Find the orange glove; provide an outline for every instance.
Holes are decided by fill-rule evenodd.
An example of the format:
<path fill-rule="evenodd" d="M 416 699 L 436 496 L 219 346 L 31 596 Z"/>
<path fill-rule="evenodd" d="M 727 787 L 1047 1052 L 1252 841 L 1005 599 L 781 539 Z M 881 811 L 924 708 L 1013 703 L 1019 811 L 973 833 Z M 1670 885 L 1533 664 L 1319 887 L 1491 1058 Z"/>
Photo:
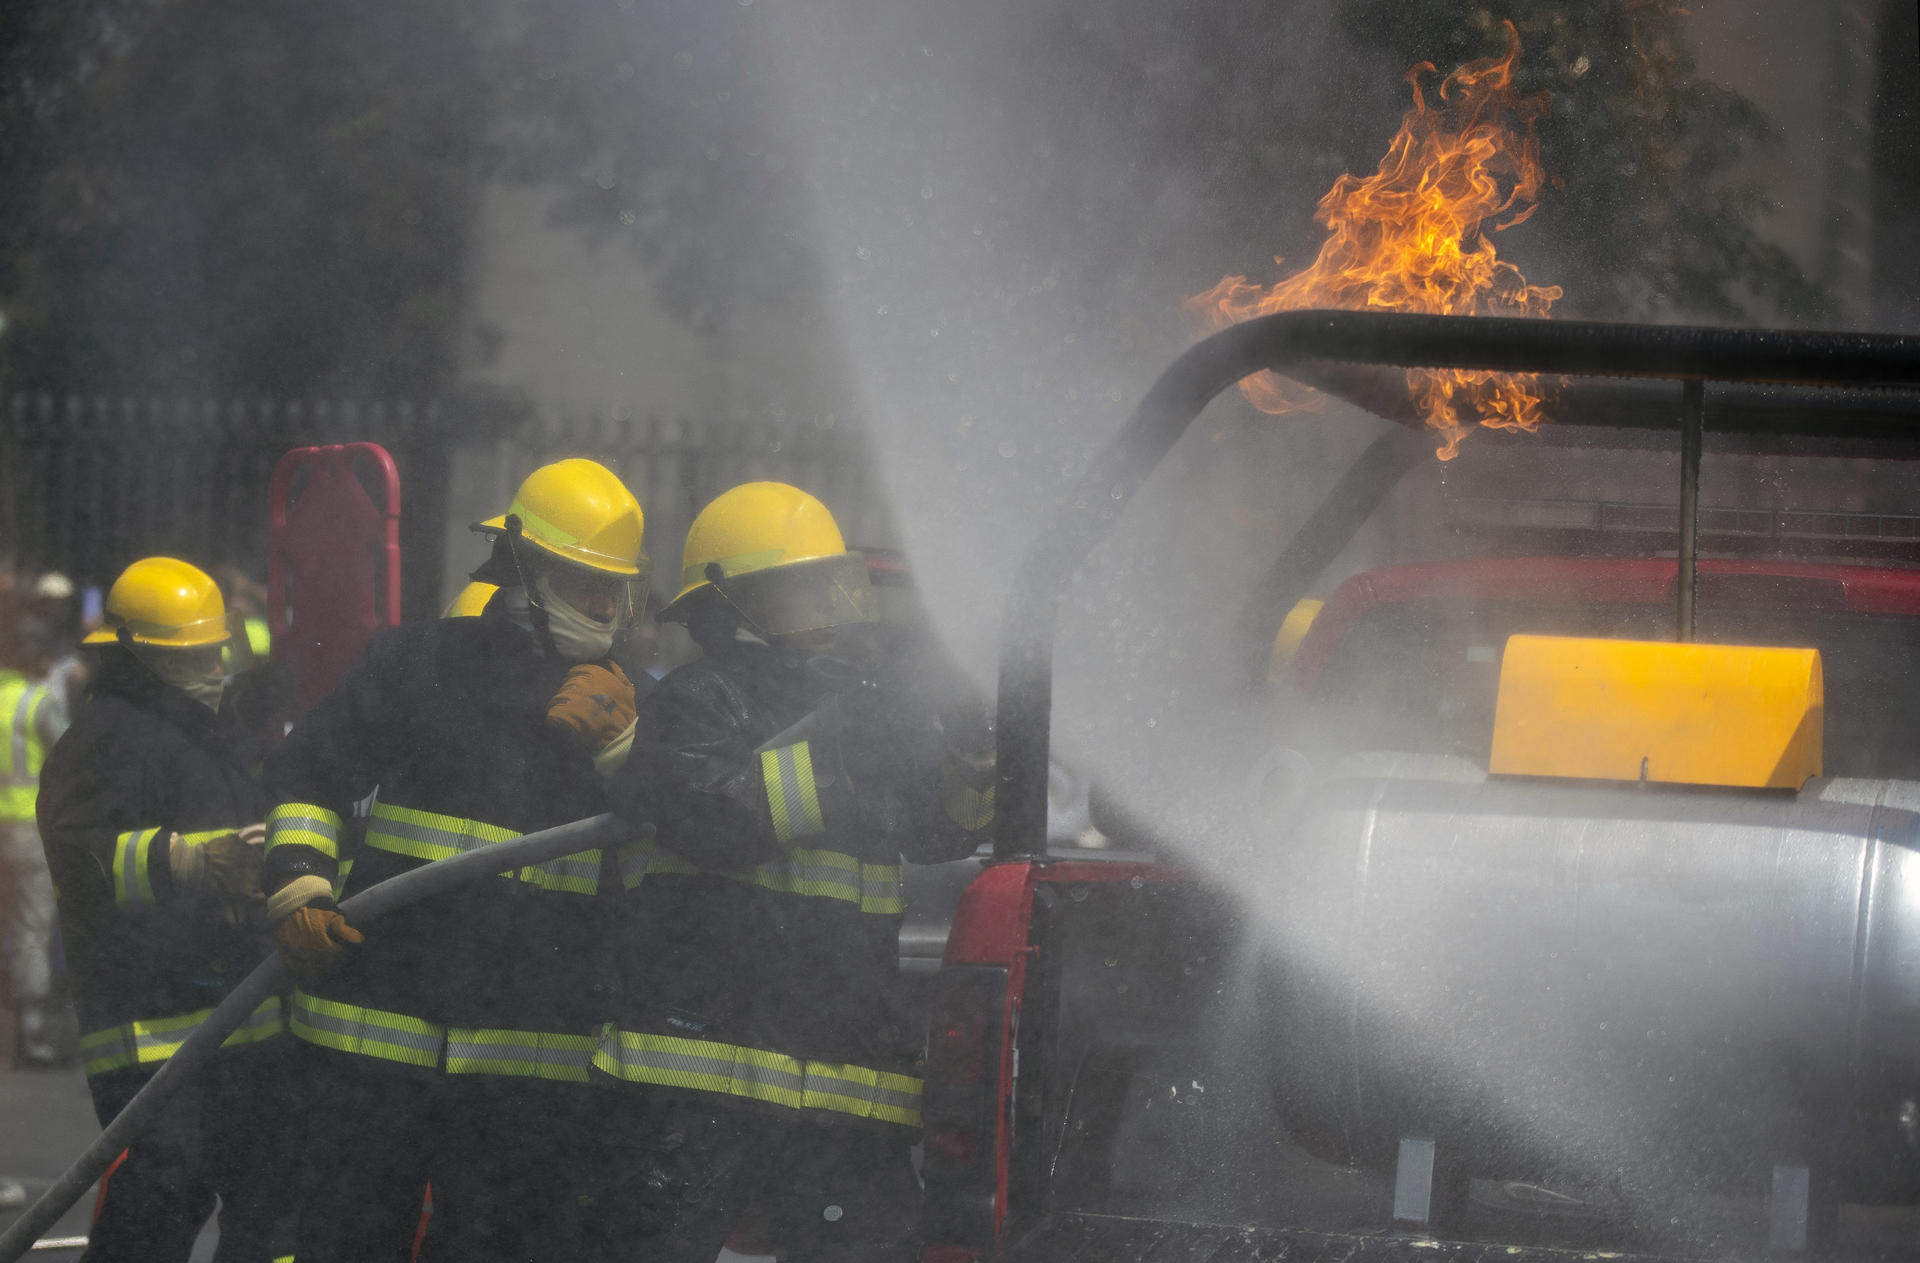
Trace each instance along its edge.
<path fill-rule="evenodd" d="M 336 909 L 308 905 L 296 909 L 274 924 L 274 936 L 279 947 L 300 968 L 314 970 L 330 967 L 345 947 L 362 943 L 365 937 L 350 925 Z"/>
<path fill-rule="evenodd" d="M 547 725 L 572 735 L 589 754 L 597 754 L 633 724 L 636 714 L 634 685 L 619 666 L 610 662 L 575 665 L 568 673 L 560 689 L 548 703 Z"/>

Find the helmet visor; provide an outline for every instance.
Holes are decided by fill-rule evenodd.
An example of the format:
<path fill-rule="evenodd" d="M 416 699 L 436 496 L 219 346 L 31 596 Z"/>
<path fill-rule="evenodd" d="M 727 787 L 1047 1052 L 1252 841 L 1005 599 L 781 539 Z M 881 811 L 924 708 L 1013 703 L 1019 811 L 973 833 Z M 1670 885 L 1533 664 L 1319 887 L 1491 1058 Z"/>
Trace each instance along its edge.
<path fill-rule="evenodd" d="M 713 585 L 754 630 L 771 638 L 877 620 L 877 607 L 863 558 L 855 552 L 774 567 L 720 580 Z"/>
<path fill-rule="evenodd" d="M 568 564 L 553 565 L 545 572 L 544 585 L 552 595 L 592 621 L 627 628 L 637 627 L 645 607 L 651 572 L 651 560 L 644 556 L 637 559 L 638 574 L 630 576 Z"/>

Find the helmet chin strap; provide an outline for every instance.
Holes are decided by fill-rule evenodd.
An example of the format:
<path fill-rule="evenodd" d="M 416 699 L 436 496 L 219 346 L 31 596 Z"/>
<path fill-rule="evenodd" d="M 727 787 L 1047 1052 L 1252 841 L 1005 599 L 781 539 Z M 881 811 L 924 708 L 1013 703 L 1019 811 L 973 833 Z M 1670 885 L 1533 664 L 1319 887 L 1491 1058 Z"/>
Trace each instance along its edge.
<path fill-rule="evenodd" d="M 509 554 L 513 562 L 515 571 L 528 602 L 529 620 L 537 646 L 544 657 L 557 658 L 559 653 L 550 628 L 548 612 L 542 604 L 528 568 L 522 561 L 520 547 L 522 524 L 518 514 L 507 514 L 504 520 Z"/>
<path fill-rule="evenodd" d="M 704 577 L 723 603 L 731 609 L 742 626 L 769 644 L 777 643 L 778 639 L 748 616 L 740 603 L 736 601 L 729 589 L 732 583 L 719 562 L 708 562 L 704 570 Z"/>
<path fill-rule="evenodd" d="M 166 683 L 155 669 L 153 664 L 140 651 L 128 627 L 123 624 L 115 629 L 116 641 L 142 669 L 151 677 L 162 684 Z"/>

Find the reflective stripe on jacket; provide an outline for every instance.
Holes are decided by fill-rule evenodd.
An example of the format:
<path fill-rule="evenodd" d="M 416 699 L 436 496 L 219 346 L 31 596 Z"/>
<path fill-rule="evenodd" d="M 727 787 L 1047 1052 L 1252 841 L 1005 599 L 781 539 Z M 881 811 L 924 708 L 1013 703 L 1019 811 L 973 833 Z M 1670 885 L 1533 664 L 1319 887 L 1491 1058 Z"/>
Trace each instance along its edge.
<path fill-rule="evenodd" d="M 290 1029 L 297 1037 L 310 1044 L 340 1052 L 423 1069 L 442 1069 L 450 1075 L 499 1075 L 587 1083 L 592 1057 L 601 1040 L 598 1034 L 553 1032 L 447 1026 L 411 1016 L 316 996 L 297 989 L 291 1003 Z"/>
<path fill-rule="evenodd" d="M 135 1066 L 154 1065 L 168 1060 L 214 1011 L 211 1007 L 183 1015 L 126 1022 L 81 1036 L 78 1045 L 84 1073 L 90 1077 Z M 278 1036 L 286 1029 L 282 1002 L 276 995 L 263 1002 L 221 1046 L 229 1048 L 255 1043 Z"/>
<path fill-rule="evenodd" d="M 451 857 L 524 836 L 519 832 L 482 821 L 412 809 L 376 800 L 371 810 L 365 845 L 399 855 L 430 862 Z M 576 853 L 500 874 L 552 891 L 591 895 L 599 890 L 600 851 L 595 850 Z"/>
<path fill-rule="evenodd" d="M 441 1025 L 409 1015 L 314 996 L 303 990 L 294 991 L 288 1028 L 302 1041 L 333 1050 L 416 1067 L 438 1068 L 445 1045 L 445 1029 Z"/>
<path fill-rule="evenodd" d="M 32 682 L 16 670 L 0 670 L 0 716 L 8 725 L 7 737 L 0 741 L 0 822 L 33 822 L 38 782 L 46 752 L 39 728 L 42 709 L 49 703 L 51 695 L 43 685 Z"/>
<path fill-rule="evenodd" d="M 585 1083 L 601 1037 L 597 1035 L 454 1027 L 447 1030 L 446 1068 L 449 1075 L 508 1075 L 556 1081 Z"/>
<path fill-rule="evenodd" d="M 867 863 L 843 852 L 795 847 L 783 857 L 746 869 L 717 870 L 711 874 L 779 893 L 834 899 L 875 915 L 894 916 L 903 913 L 903 865 Z M 619 846 L 615 852 L 624 890 L 633 891 L 651 874 L 699 875 L 706 872 L 671 851 L 671 843 L 650 839 Z"/>
<path fill-rule="evenodd" d="M 609 1024 L 592 1059 L 594 1067 L 625 1082 L 704 1092 L 769 1104 L 826 1117 L 859 1118 L 917 1128 L 921 1122 L 920 1107 L 922 1084 L 920 1078 L 858 1066 L 797 1059 L 775 1052 L 716 1041 L 621 1030 Z"/>
<path fill-rule="evenodd" d="M 323 859 L 337 864 L 340 859 L 341 817 L 333 812 L 314 804 L 293 802 L 277 804 L 266 817 L 267 834 L 266 846 L 269 853 L 282 848 L 304 847 Z"/>

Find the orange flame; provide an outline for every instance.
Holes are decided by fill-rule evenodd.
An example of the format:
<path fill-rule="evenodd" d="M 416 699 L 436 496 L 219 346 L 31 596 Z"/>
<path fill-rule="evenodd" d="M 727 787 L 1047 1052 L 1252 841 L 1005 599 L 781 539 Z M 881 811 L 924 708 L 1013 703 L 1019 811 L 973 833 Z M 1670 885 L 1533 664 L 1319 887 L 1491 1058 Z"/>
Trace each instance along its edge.
<path fill-rule="evenodd" d="M 1513 227 L 1532 214 L 1544 180 L 1534 125 L 1549 103 L 1545 94 L 1519 99 L 1511 91 L 1512 69 L 1520 49 L 1517 33 L 1509 22 L 1505 55 L 1462 65 L 1440 83 L 1438 107 L 1428 107 L 1419 80 L 1436 69 L 1425 62 L 1407 73 L 1414 99 L 1375 174 L 1364 179 L 1343 173 L 1319 203 L 1315 218 L 1330 231 L 1313 264 L 1268 289 L 1234 275 L 1184 303 L 1187 315 L 1209 332 L 1260 314 L 1313 307 L 1461 315 L 1547 315 L 1561 288 L 1531 285 L 1512 264 L 1500 261 L 1488 233 Z M 1465 432 L 1462 414 L 1489 427 L 1530 430 L 1542 421 L 1543 394 L 1536 375 L 1413 368 L 1405 373 L 1410 394 L 1427 424 L 1443 436 L 1439 459 L 1452 459 Z M 1270 372 L 1244 379 L 1240 389 L 1256 407 L 1275 415 L 1318 404 L 1317 394 Z"/>

